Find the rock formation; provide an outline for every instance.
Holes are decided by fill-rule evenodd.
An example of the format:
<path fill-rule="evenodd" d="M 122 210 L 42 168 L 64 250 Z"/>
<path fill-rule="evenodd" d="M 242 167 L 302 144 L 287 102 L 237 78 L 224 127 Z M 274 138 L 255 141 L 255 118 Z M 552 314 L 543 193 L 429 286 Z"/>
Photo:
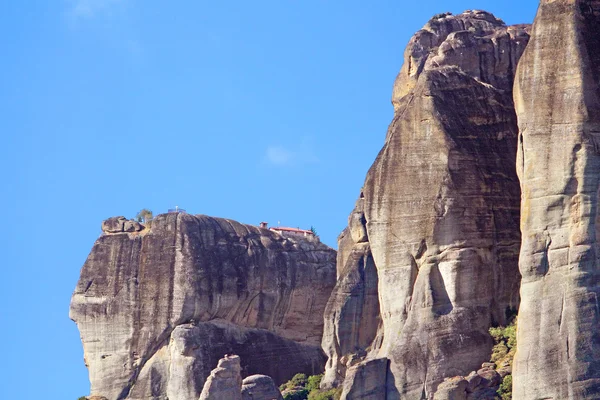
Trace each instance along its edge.
<path fill-rule="evenodd" d="M 281 393 L 271 377 L 264 375 L 252 375 L 245 378 L 242 383 L 242 400 L 283 400 Z"/>
<path fill-rule="evenodd" d="M 71 304 L 71 316 L 80 330 L 94 398 L 112 400 L 283 399 L 276 385 L 299 373 L 316 374 L 326 366 L 321 388 L 342 387 L 341 399 L 375 400 L 493 400 L 504 376 L 512 372 L 514 400 L 600 399 L 600 209 L 600 0 L 542 0 L 529 41 L 529 25 L 508 26 L 488 12 L 471 11 L 455 16 L 448 13 L 435 16 L 409 42 L 391 97 L 395 113 L 382 148 L 368 174 L 346 228 L 340 235 L 338 255 L 319 241 L 283 236 L 270 230 L 223 219 L 177 213 L 157 216 L 150 228 L 121 216 L 108 219 L 83 268 Z M 489 362 L 493 343 L 488 328 L 505 324 L 518 309 L 517 351 L 511 368 L 513 345 L 495 365 Z"/>
<path fill-rule="evenodd" d="M 438 387 L 434 395 L 434 400 L 495 400 L 499 399 L 497 391 L 503 377 L 507 375 L 510 371 L 504 370 L 495 371 L 493 363 L 484 363 L 481 369 L 472 372 L 467 376 L 459 376 L 445 379 Z"/>
<path fill-rule="evenodd" d="M 533 29 L 531 42 L 519 66 L 515 87 L 515 101 L 520 131 L 518 169 L 522 189 L 521 224 L 523 239 L 520 261 L 522 279 L 516 354 L 513 369 L 513 399 L 600 399 L 600 312 L 598 301 L 600 294 L 600 254 L 598 246 L 600 227 L 599 199 L 600 155 L 600 0 L 542 0 Z"/>
<path fill-rule="evenodd" d="M 348 368 L 347 375 L 343 385 L 342 398 L 347 399 L 355 399 L 374 400 L 385 399 L 389 388 L 387 387 L 389 363 L 388 358 L 379 358 L 366 361 L 358 365 Z"/>
<path fill-rule="evenodd" d="M 282 395 L 271 377 L 264 375 L 252 375 L 242 380 L 241 375 L 240 357 L 236 355 L 226 355 L 224 358 L 220 359 L 216 368 L 212 370 L 203 387 L 199 400 L 283 400 Z M 188 397 L 178 396 L 182 399 Z"/>
<path fill-rule="evenodd" d="M 438 385 L 448 377 L 467 374 L 489 359 L 492 343 L 488 330 L 490 326 L 506 323 L 507 311 L 512 312 L 519 306 L 519 184 L 515 169 L 518 128 L 512 100 L 512 86 L 517 63 L 528 41 L 528 26 L 507 26 L 491 14 L 480 11 L 469 11 L 457 16 L 446 14 L 435 17 L 412 38 L 405 53 L 405 61 L 394 86 L 393 99 L 395 114 L 382 149 L 368 174 L 355 209 L 349 217 L 349 226 L 340 236 L 337 266 L 338 282 L 326 308 L 323 344 L 328 360 L 322 387 L 338 386 L 346 379 L 343 398 L 359 399 L 378 391 L 359 380 L 375 371 L 378 378 L 385 375 L 385 393 L 373 395 L 372 399 L 432 399 Z M 388 371 L 382 375 L 382 364 Z"/>
<path fill-rule="evenodd" d="M 121 217 L 113 217 L 103 221 L 102 226 L 102 231 L 106 233 L 114 233 L 133 232 L 137 232 L 142 231 L 144 227 L 139 223 L 133 220 L 128 220 L 124 217 L 120 216 Z"/>
<path fill-rule="evenodd" d="M 200 396 L 199 400 L 242 400 L 241 389 L 242 391 L 242 384 L 240 360 L 239 356 L 236 355 L 232 356 L 226 356 L 219 360 L 217 367 L 213 370 L 207 379 Z"/>
<path fill-rule="evenodd" d="M 150 228 L 124 229 L 128 221 L 123 218 L 112 218 L 103 223 L 104 233 L 96 242 L 83 268 L 71 302 L 70 316 L 77 323 L 82 339 L 86 364 L 89 369 L 92 394 L 105 396 L 109 399 L 159 399 L 182 400 L 197 399 L 210 372 L 224 354 L 240 354 L 242 375 L 268 374 L 280 385 L 297 373 L 316 374 L 322 370 L 326 359 L 320 348 L 323 325 L 322 315 L 329 295 L 335 283 L 335 251 L 318 242 L 284 237 L 269 230 L 224 219 L 173 213 L 156 216 Z"/>

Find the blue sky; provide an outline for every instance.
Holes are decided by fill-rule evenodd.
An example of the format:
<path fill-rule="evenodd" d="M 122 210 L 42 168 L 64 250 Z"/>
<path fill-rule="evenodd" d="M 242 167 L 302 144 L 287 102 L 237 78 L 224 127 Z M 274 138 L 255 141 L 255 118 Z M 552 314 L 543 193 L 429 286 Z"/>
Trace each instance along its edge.
<path fill-rule="evenodd" d="M 531 22 L 538 3 L 532 0 L 479 1 L 342 1 L 310 0 L 231 1 L 81 0 L 0 0 L 0 42 L 4 61 L 0 65 L 0 123 L 4 153 L 0 160 L 5 227 L 0 231 L 5 275 L 0 284 L 0 340 L 5 345 L 2 375 L 5 383 L 1 398 L 67 400 L 88 394 L 89 386 L 77 328 L 68 318 L 68 306 L 81 266 L 100 231 L 101 220 L 118 214 L 132 217 L 144 206 L 159 214 L 178 204 L 190 212 L 230 218 L 255 225 L 262 221 L 306 228 L 314 226 L 327 244 L 334 246 L 357 197 L 366 172 L 381 147 L 393 112 L 390 101 L 392 83 L 402 63 L 403 50 L 411 35 L 434 14 L 447 11 L 457 13 L 467 9 L 487 9 L 510 23 Z"/>

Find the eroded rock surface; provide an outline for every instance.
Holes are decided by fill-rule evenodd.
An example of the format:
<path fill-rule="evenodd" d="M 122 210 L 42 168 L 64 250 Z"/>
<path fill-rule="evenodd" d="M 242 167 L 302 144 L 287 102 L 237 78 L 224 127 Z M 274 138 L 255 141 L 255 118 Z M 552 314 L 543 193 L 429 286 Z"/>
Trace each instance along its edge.
<path fill-rule="evenodd" d="M 517 335 L 518 343 L 513 369 L 513 399 L 600 399 L 600 310 L 598 304 L 600 293 L 599 237 L 600 219 L 598 198 L 600 170 L 600 0 L 542 0 L 533 29 L 531 42 L 519 66 L 515 88 L 515 102 L 519 120 L 520 136 L 518 168 L 523 192 L 521 218 L 523 242 L 520 258 L 520 270 L 522 275 L 521 298 Z"/>
<path fill-rule="evenodd" d="M 489 359 L 493 342 L 487 330 L 494 324 L 505 324 L 508 311 L 519 306 L 519 184 L 515 169 L 518 128 L 512 99 L 512 86 L 517 63 L 528 42 L 528 26 L 507 26 L 491 14 L 480 11 L 469 11 L 457 16 L 442 15 L 433 19 L 411 39 L 405 53 L 405 62 L 394 86 L 393 101 L 395 112 L 384 146 L 368 173 L 357 204 L 339 241 L 338 282 L 326 309 L 323 347 L 329 358 L 322 387 L 327 388 L 351 378 L 347 370 L 379 358 L 389 358 L 389 372 L 386 377 L 387 399 L 431 399 L 444 378 L 467 374 Z M 345 382 L 344 387 L 352 387 L 352 382 Z"/>
<path fill-rule="evenodd" d="M 199 400 L 242 400 L 241 389 L 242 391 L 242 384 L 240 360 L 240 356 L 235 355 L 231 356 L 227 356 L 219 360 L 217 367 L 212 371 L 205 384 L 201 393 Z"/>
<path fill-rule="evenodd" d="M 197 399 L 210 372 L 225 353 L 242 355 L 242 375 L 265 374 L 272 376 L 279 385 L 297 373 L 316 374 L 322 370 L 326 358 L 320 348 L 323 325 L 322 315 L 329 295 L 335 283 L 335 251 L 320 243 L 288 238 L 268 230 L 224 219 L 173 213 L 156 216 L 151 229 L 125 233 L 125 219 L 111 219 L 103 225 L 105 233 L 97 240 L 83 268 L 71 302 L 70 316 L 78 325 L 90 374 L 91 392 L 109 399 L 159 399 L 182 400 Z"/>
<path fill-rule="evenodd" d="M 128 220 L 124 217 L 121 216 L 117 217 L 112 217 L 102 222 L 102 231 L 106 233 L 138 232 L 141 231 L 144 227 L 136 221 L 132 220 Z"/>
<path fill-rule="evenodd" d="M 368 400 L 386 400 L 388 391 L 387 384 L 387 378 L 389 360 L 385 358 L 377 358 L 361 363 L 349 368 L 347 374 L 347 378 L 344 382 L 341 400 L 357 400 L 361 399 Z"/>
<path fill-rule="evenodd" d="M 508 371 L 496 371 L 492 363 L 484 363 L 481 369 L 472 372 L 467 376 L 459 376 L 445 379 L 438 387 L 434 395 L 434 400 L 495 400 L 499 399 L 498 394 L 499 387 L 502 382 L 502 378 L 508 374 Z"/>
<path fill-rule="evenodd" d="M 270 376 L 262 375 L 252 375 L 245 378 L 242 383 L 242 400 L 283 400 L 281 393 L 273 380 Z"/>

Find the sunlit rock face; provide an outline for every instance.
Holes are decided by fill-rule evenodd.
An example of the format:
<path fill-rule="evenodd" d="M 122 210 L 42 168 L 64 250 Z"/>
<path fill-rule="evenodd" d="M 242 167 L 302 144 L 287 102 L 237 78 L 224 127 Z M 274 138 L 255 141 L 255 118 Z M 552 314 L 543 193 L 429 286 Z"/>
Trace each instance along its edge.
<path fill-rule="evenodd" d="M 224 219 L 173 213 L 160 215 L 154 219 L 151 229 L 125 229 L 126 219 L 112 218 L 103 224 L 104 232 L 95 244 L 83 268 L 71 302 L 70 316 L 78 324 L 90 377 L 92 394 L 105 396 L 109 399 L 159 399 L 180 400 L 197 399 L 210 372 L 225 354 L 240 354 L 242 375 L 263 374 L 270 376 L 279 384 L 288 380 L 296 373 L 317 374 L 324 368 L 325 357 L 319 346 L 323 329 L 323 312 L 336 278 L 335 263 L 336 251 L 316 241 L 287 238 L 269 230 Z"/>
<path fill-rule="evenodd" d="M 227 356 L 219 360 L 217 367 L 211 373 L 207 379 L 200 396 L 199 400 L 220 400 L 224 399 L 233 400 L 242 400 L 242 384 L 240 360 L 240 356 L 234 355 L 232 356 Z"/>
<path fill-rule="evenodd" d="M 387 134 L 384 146 L 368 173 L 357 204 L 349 219 L 349 226 L 340 236 L 337 266 L 338 282 L 326 308 L 323 348 L 329 358 L 322 387 L 338 386 L 345 380 L 368 376 L 383 365 L 387 368 L 384 393 L 360 382 L 344 382 L 344 397 L 354 399 L 366 394 L 374 399 L 432 399 L 438 385 L 447 377 L 466 375 L 489 359 L 493 342 L 487 331 L 491 325 L 506 323 L 507 314 L 518 308 L 520 275 L 518 271 L 520 187 L 515 168 L 518 131 L 511 91 L 517 64 L 528 42 L 528 26 L 507 26 L 491 14 L 480 11 L 469 11 L 456 16 L 442 15 L 433 18 L 411 39 L 405 52 L 404 64 L 394 86 L 393 99 L 395 114 Z M 371 361 L 388 358 L 380 363 Z"/>
<path fill-rule="evenodd" d="M 540 5 L 532 32 L 531 42 L 519 65 L 515 87 L 515 101 L 520 131 L 518 169 L 523 193 L 521 219 L 523 242 L 520 258 L 522 285 L 517 337 L 518 345 L 514 364 L 513 399 L 600 399 L 600 272 L 598 243 L 600 224 L 598 206 L 600 167 L 600 1 L 566 0 L 543 0 Z"/>

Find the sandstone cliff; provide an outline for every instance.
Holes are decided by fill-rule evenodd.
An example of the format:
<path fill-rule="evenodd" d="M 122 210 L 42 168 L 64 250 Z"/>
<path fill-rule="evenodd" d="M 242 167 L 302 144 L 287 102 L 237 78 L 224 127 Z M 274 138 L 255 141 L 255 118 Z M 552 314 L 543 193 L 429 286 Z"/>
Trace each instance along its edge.
<path fill-rule="evenodd" d="M 80 330 L 86 363 L 89 369 L 92 393 L 110 399 L 159 399 L 182 400 L 197 399 L 210 372 L 224 354 L 239 354 L 242 358 L 242 375 L 267 374 L 280 384 L 299 372 L 314 374 L 322 370 L 325 358 L 320 348 L 325 304 L 335 283 L 335 251 L 320 243 L 283 237 L 269 230 L 241 224 L 230 220 L 184 214 L 164 214 L 154 219 L 151 230 L 115 217 L 103 223 L 103 234 L 96 242 L 81 272 L 81 276 L 72 298 L 70 314 Z"/>
<path fill-rule="evenodd" d="M 232 356 L 227 356 L 219 360 L 217 367 L 213 370 L 207 379 L 200 396 L 199 400 L 242 400 L 242 384 L 240 360 L 239 356 L 236 355 Z"/>
<path fill-rule="evenodd" d="M 514 366 L 513 399 L 600 399 L 600 312 L 598 302 L 600 295 L 600 252 L 598 247 L 600 220 L 598 197 L 600 168 L 600 0 L 542 0 L 533 29 L 531 42 L 519 65 L 515 88 L 515 99 L 520 131 L 518 170 L 522 185 L 521 224 L 523 239 L 520 261 L 522 299 L 517 334 L 518 343 Z"/>
<path fill-rule="evenodd" d="M 528 42 L 528 26 L 508 26 L 487 12 L 469 11 L 457 16 L 443 15 L 434 18 L 412 38 L 406 50 L 404 64 L 394 86 L 393 99 L 395 114 L 382 149 L 368 173 L 357 204 L 349 219 L 349 226 L 340 236 L 337 266 L 338 282 L 326 309 L 323 347 L 329 358 L 322 387 L 344 384 L 344 398 L 395 399 L 431 399 L 438 385 L 447 377 L 467 374 L 489 360 L 492 344 L 488 331 L 491 325 L 506 323 L 507 312 L 513 312 L 519 306 L 519 184 L 515 168 L 518 131 L 512 98 L 512 86 L 517 63 Z"/>

